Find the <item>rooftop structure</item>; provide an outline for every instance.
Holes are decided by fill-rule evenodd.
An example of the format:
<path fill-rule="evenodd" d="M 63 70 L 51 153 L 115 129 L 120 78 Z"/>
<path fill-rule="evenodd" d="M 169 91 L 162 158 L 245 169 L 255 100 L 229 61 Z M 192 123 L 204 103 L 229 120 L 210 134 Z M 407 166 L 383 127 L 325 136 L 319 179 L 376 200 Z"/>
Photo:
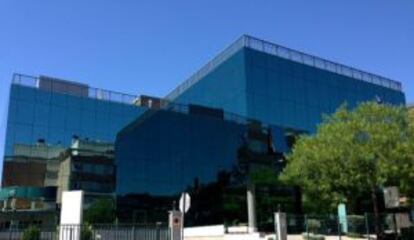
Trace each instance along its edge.
<path fill-rule="evenodd" d="M 115 190 L 115 184 L 116 176 L 114 160 L 114 145 L 111 143 L 92 141 L 88 140 L 74 139 L 71 148 L 61 155 L 60 160 L 61 161 L 57 183 L 58 187 L 57 200 L 60 204 L 63 191 L 76 190 L 83 190 L 85 193 L 85 198 L 84 203 L 87 205 L 91 204 L 96 198 L 112 198 Z"/>
<path fill-rule="evenodd" d="M 137 96 L 135 95 L 122 93 L 114 91 L 98 88 L 94 88 L 87 85 L 76 82 L 45 76 L 39 76 L 39 77 L 16 73 L 12 77 L 12 84 L 20 85 L 35 88 L 46 91 L 67 94 L 79 97 L 84 97 L 101 100 L 111 101 L 121 103 L 129 104 L 133 104 Z"/>

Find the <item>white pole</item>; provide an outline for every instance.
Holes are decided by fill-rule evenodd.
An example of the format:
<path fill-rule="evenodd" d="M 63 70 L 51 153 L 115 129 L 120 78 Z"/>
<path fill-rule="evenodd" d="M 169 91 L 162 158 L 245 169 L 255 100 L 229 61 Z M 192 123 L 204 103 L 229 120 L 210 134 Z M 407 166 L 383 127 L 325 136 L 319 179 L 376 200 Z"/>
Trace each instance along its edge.
<path fill-rule="evenodd" d="M 247 199 L 248 217 L 248 221 L 249 233 L 252 233 L 256 231 L 257 229 L 256 211 L 255 194 L 255 185 L 249 181 L 247 185 Z"/>
<path fill-rule="evenodd" d="M 182 214 L 182 232 L 181 237 L 182 235 L 182 240 L 184 240 L 184 219 L 186 207 L 186 194 L 185 192 L 181 194 L 183 195 L 181 196 L 183 201 Z"/>

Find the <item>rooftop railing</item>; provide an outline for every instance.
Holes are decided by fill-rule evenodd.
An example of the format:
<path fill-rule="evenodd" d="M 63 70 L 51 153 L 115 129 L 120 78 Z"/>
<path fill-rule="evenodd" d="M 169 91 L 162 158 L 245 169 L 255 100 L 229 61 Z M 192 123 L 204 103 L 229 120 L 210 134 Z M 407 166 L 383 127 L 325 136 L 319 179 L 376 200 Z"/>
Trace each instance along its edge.
<path fill-rule="evenodd" d="M 236 123 L 242 125 L 246 125 L 254 123 L 260 123 L 261 127 L 264 129 L 268 128 L 272 125 L 267 123 L 263 122 L 237 114 L 230 112 L 223 111 L 223 120 Z M 174 112 L 185 114 L 190 114 L 190 105 L 183 104 L 172 102 L 165 102 L 163 106 L 162 105 L 162 109 Z"/>
<path fill-rule="evenodd" d="M 236 41 L 219 54 L 195 73 L 189 78 L 178 86 L 171 92 L 165 98 L 169 100 L 173 100 L 177 97 L 183 92 L 200 80 L 200 79 L 204 77 L 219 65 L 228 59 L 233 55 L 239 50 L 244 47 L 244 36 Z"/>
<path fill-rule="evenodd" d="M 174 100 L 175 98 L 213 70 L 219 65 L 236 53 L 236 52 L 244 47 L 252 49 L 282 58 L 334 73 L 370 83 L 398 91 L 402 91 L 401 83 L 381 76 L 363 71 L 341 64 L 337 63 L 308 54 L 259 39 L 250 36 L 244 35 L 227 48 L 204 66 L 165 97 L 170 100 Z"/>
<path fill-rule="evenodd" d="M 401 91 L 402 89 L 401 83 L 381 76 L 363 71 L 341 64 L 337 63 L 327 60 L 308 54 L 295 50 L 291 49 L 262 40 L 249 36 L 244 36 L 244 43 L 245 47 L 246 47 L 273 55 L 296 62 L 331 72 L 378 85 L 395 90 Z"/>
<path fill-rule="evenodd" d="M 136 100 L 138 96 L 129 94 L 122 93 L 114 91 L 105 90 L 103 89 L 90 87 L 85 84 L 85 89 L 88 89 L 84 94 L 82 91 L 81 95 L 77 94 L 75 96 L 80 96 L 100 100 L 116 102 L 126 104 L 133 104 L 135 100 Z M 12 83 L 15 84 L 35 88 L 39 88 L 41 79 L 40 77 L 32 76 L 23 74 L 15 73 L 13 76 Z M 52 79 L 52 83 L 48 91 L 61 93 L 64 94 L 74 95 L 67 91 L 62 91 L 61 85 L 54 85 Z"/>
<path fill-rule="evenodd" d="M 133 103 L 137 96 L 131 95 L 89 87 L 86 85 L 88 89 L 88 93 L 86 97 L 102 100 L 106 100 L 129 104 Z M 22 74 L 14 73 L 12 83 L 15 84 L 35 88 L 39 88 L 39 84 L 40 78 L 38 77 Z M 190 105 L 182 104 L 167 100 L 166 98 L 161 101 L 161 108 L 167 110 L 180 113 L 186 114 L 190 114 Z M 233 122 L 244 125 L 256 122 L 259 122 L 254 119 L 248 118 L 244 116 L 229 112 L 223 112 L 223 120 Z M 266 128 L 271 125 L 266 123 L 261 122 L 262 127 Z M 51 91 L 57 90 L 58 93 L 59 88 Z M 64 94 L 68 94 L 66 91 Z"/>

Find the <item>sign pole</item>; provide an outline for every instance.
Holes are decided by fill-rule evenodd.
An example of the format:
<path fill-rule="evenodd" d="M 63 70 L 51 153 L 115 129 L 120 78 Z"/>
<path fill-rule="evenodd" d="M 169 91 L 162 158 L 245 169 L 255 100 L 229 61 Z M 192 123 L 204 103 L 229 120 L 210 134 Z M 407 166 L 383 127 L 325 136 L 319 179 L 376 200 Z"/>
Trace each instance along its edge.
<path fill-rule="evenodd" d="M 182 212 L 177 210 L 173 210 L 169 212 L 169 225 L 171 237 L 169 238 L 172 240 L 182 240 L 182 235 L 181 237 L 182 231 Z"/>
<path fill-rule="evenodd" d="M 183 204 L 182 215 L 182 232 L 181 237 L 182 235 L 182 240 L 184 240 L 184 223 L 186 208 L 186 193 L 182 193 Z"/>
<path fill-rule="evenodd" d="M 184 218 L 185 214 L 189 209 L 191 205 L 191 200 L 190 195 L 186 192 L 182 192 L 181 195 L 179 203 L 179 208 L 182 215 L 181 224 L 182 229 L 181 236 L 182 234 L 181 240 L 184 240 L 184 225 L 185 221 Z"/>

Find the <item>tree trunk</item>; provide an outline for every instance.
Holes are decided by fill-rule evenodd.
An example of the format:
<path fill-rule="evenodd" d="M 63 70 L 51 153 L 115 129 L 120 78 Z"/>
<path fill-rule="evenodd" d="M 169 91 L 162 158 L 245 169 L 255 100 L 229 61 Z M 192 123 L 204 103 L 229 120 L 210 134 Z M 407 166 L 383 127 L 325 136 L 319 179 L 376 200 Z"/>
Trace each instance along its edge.
<path fill-rule="evenodd" d="M 380 219 L 378 205 L 377 197 L 375 188 L 374 187 L 371 191 L 371 196 L 373 204 L 374 220 L 375 233 L 377 237 L 377 240 L 382 240 L 383 238 L 381 230 L 380 221 Z"/>

